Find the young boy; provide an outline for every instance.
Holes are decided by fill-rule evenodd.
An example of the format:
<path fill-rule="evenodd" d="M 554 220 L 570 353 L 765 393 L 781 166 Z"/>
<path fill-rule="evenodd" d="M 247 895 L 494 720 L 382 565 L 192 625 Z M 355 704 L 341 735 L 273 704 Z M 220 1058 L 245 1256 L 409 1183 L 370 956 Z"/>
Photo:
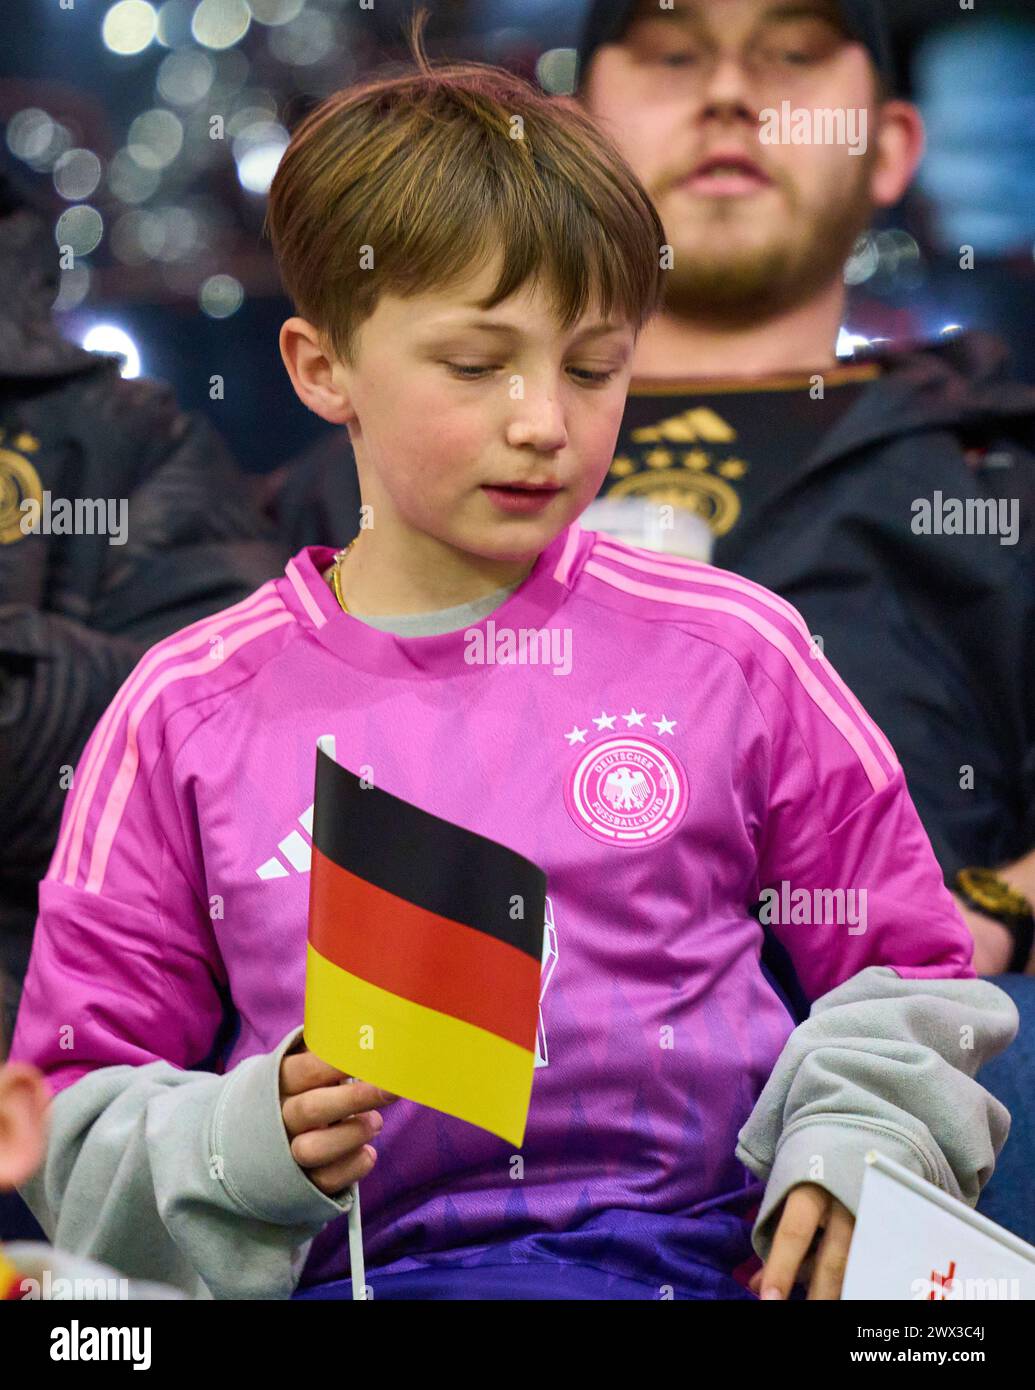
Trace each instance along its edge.
<path fill-rule="evenodd" d="M 83 1299 L 180 1300 L 185 1296 L 181 1289 L 124 1278 L 117 1270 L 55 1248 L 41 1241 L 17 1240 L 0 1246 L 0 1301 L 51 1299 Z M 0 1193 L 9 1192 L 28 1181 L 43 1161 L 47 1140 L 47 1109 L 50 1098 L 45 1078 L 33 1065 L 23 1062 L 5 1062 L 6 1042 L 3 1019 L 0 1013 Z M 0 988 L 6 982 L 0 971 Z"/>
<path fill-rule="evenodd" d="M 126 683 L 84 750 L 47 878 L 13 1053 L 42 1067 L 55 1094 L 47 1163 L 24 1195 L 62 1245 L 213 1297 L 346 1296 L 348 1183 L 360 1179 L 368 1280 L 375 1297 L 744 1298 L 752 1244 L 768 1262 L 752 1288 L 785 1298 L 799 1277 L 816 1297 L 837 1297 L 866 1150 L 876 1147 L 973 1204 L 1008 1133 L 1007 1112 L 971 1078 L 1016 1031 L 1013 1002 L 970 970 L 971 941 L 947 894 L 890 746 L 820 654 L 794 608 L 727 572 L 623 545 L 577 525 L 611 462 L 637 333 L 661 299 L 664 234 L 644 189 L 590 122 L 504 72 L 472 66 L 431 69 L 418 52 L 419 70 L 332 96 L 298 128 L 272 185 L 268 218 L 286 286 L 298 311 L 281 329 L 281 354 L 301 401 L 351 435 L 366 523 L 348 554 L 308 546 L 250 599 L 155 646 Z M 301 1044 L 315 742 L 334 733 L 339 761 L 395 794 L 537 861 L 548 875 L 539 1054 L 522 1153 L 488 1132 L 342 1077 Z M 815 1008 L 798 1029 L 760 970 L 760 901 Z"/>

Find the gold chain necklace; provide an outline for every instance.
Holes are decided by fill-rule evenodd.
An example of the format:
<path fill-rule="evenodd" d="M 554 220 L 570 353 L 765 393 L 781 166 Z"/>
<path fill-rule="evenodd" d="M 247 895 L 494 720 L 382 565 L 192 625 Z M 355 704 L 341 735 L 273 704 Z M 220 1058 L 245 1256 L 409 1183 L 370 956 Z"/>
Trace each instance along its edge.
<path fill-rule="evenodd" d="M 342 594 L 340 572 L 341 565 L 347 555 L 355 544 L 359 537 L 357 536 L 348 546 L 336 553 L 332 573 L 332 583 L 335 594 L 341 608 L 345 613 L 349 613 L 348 609 Z"/>

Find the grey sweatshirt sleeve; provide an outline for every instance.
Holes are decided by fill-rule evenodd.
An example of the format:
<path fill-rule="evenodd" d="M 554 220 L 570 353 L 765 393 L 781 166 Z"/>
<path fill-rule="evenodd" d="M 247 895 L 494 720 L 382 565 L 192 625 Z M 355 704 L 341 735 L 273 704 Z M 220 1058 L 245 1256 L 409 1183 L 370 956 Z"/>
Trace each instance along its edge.
<path fill-rule="evenodd" d="M 293 1159 L 280 1108 L 279 1061 L 302 1034 L 297 1027 L 271 1053 L 252 1056 L 224 1075 L 179 1069 L 166 1062 L 98 1068 L 56 1095 L 50 1108 L 50 1137 L 44 1165 L 20 1191 L 50 1239 L 64 1250 L 108 1264 L 126 1276 L 173 1285 L 193 1298 L 286 1299 L 293 1293 L 312 1239 L 331 1220 L 350 1210 L 351 1196 L 347 1187 L 337 1198 L 322 1194 Z"/>
<path fill-rule="evenodd" d="M 736 1157 L 767 1184 L 751 1238 L 758 1256 L 767 1260 L 785 1197 L 796 1184 L 814 1182 L 831 1193 L 854 1214 L 857 1210 L 867 1149 L 880 1151 L 953 1196 L 974 1207 L 1009 1133 L 1010 1117 L 1004 1106 L 973 1079 L 978 1069 L 1012 1042 L 1020 1023 L 1013 999 L 985 979 L 902 978 L 889 966 L 872 965 L 813 1002 L 809 1018 L 794 1030 L 738 1139 Z"/>

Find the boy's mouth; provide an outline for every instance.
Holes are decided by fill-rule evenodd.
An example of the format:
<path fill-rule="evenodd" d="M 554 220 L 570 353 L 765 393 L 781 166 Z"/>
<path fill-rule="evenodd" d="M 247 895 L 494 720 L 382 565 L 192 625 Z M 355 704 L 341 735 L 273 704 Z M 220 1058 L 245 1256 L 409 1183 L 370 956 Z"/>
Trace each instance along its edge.
<path fill-rule="evenodd" d="M 559 485 L 545 484 L 521 484 L 483 485 L 483 489 L 490 501 L 503 510 L 528 512 L 540 510 L 549 504 L 550 500 L 562 490 Z"/>
<path fill-rule="evenodd" d="M 502 491 L 560 491 L 560 486 L 547 481 L 538 483 L 528 482 L 515 482 L 506 484 L 484 485 L 485 487 Z"/>

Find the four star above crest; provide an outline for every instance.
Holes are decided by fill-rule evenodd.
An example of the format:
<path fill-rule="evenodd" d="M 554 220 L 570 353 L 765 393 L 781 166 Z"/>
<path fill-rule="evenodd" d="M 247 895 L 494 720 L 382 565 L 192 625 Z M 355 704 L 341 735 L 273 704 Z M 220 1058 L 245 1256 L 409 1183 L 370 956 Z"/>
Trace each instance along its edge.
<path fill-rule="evenodd" d="M 609 715 L 603 710 L 600 715 L 593 718 L 589 721 L 596 725 L 597 731 L 614 730 L 617 715 Z M 657 731 L 658 735 L 672 734 L 678 721 L 673 721 L 662 715 L 660 719 L 650 721 Z M 564 736 L 568 741 L 570 746 L 585 742 L 589 730 L 576 725 Z M 626 721 L 627 727 L 642 727 L 646 715 L 632 707 L 627 714 L 620 716 Z"/>

